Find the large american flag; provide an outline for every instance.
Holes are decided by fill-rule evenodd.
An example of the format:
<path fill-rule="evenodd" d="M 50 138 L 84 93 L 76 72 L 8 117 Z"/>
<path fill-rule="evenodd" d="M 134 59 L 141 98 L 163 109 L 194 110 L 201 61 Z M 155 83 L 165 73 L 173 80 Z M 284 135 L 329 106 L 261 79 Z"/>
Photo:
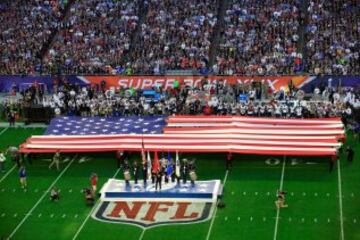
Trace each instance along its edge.
<path fill-rule="evenodd" d="M 307 155 L 328 156 L 335 155 L 341 144 L 339 140 L 344 139 L 344 126 L 339 118 L 309 119 L 283 119 L 228 116 L 155 116 L 151 117 L 132 117 L 112 118 L 90 117 L 67 117 L 57 118 L 52 121 L 44 136 L 33 136 L 21 145 L 21 152 L 54 152 L 58 150 L 65 152 L 96 152 L 121 150 L 136 151 L 200 152 L 228 152 L 250 154 L 273 155 Z"/>

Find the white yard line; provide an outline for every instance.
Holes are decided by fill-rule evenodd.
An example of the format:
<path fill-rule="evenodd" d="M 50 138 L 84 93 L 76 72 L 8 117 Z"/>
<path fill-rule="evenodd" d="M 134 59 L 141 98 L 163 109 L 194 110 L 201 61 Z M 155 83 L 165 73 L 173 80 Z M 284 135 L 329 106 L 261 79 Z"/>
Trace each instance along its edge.
<path fill-rule="evenodd" d="M 0 134 L 1 135 L 9 128 L 7 127 L 1 131 Z"/>
<path fill-rule="evenodd" d="M 340 220 L 341 239 L 342 240 L 344 240 L 344 235 L 343 218 L 343 212 L 342 195 L 342 190 L 341 173 L 340 164 L 340 160 L 337 161 L 338 169 L 338 184 L 339 202 Z"/>
<path fill-rule="evenodd" d="M 146 230 L 146 228 L 144 228 L 139 238 L 139 240 L 143 240 L 142 239 Z"/>
<path fill-rule="evenodd" d="M 48 189 L 44 193 L 36 203 L 29 211 L 22 220 L 13 231 L 10 235 L 9 238 L 11 239 L 18 230 L 24 223 L 27 219 L 32 213 L 35 209 L 41 202 L 45 197 L 51 189 L 63 175 L 70 166 L 74 161 L 76 157 L 76 154 L 71 161 L 69 163 L 63 170 L 59 175 L 53 182 Z"/>
<path fill-rule="evenodd" d="M 4 176 L 0 179 L 0 183 L 15 169 L 16 167 L 16 163 Z"/>
<path fill-rule="evenodd" d="M 286 161 L 286 157 L 285 155 L 283 161 L 282 170 L 280 184 L 279 191 L 282 191 L 283 187 L 284 177 L 285 165 Z M 280 208 L 277 209 L 277 210 L 275 226 L 274 232 L 274 236 L 273 239 L 275 240 L 277 239 L 278 225 L 279 218 L 280 212 Z"/>
<path fill-rule="evenodd" d="M 75 240 L 78 236 L 82 230 L 86 223 L 97 207 L 99 203 L 99 198 L 96 203 L 85 219 L 82 223 L 81 226 L 80 226 L 72 239 Z M 118 173 L 119 173 L 120 169 L 119 167 L 112 178 L 115 178 Z"/>
<path fill-rule="evenodd" d="M 217 207 L 215 204 L 215 208 L 212 218 L 209 229 L 207 235 L 206 240 L 209 240 L 211 233 L 212 229 L 215 219 L 217 211 Z M 225 186 L 227 179 L 229 171 L 227 170 L 225 175 L 223 183 L 223 187 L 225 187 Z"/>

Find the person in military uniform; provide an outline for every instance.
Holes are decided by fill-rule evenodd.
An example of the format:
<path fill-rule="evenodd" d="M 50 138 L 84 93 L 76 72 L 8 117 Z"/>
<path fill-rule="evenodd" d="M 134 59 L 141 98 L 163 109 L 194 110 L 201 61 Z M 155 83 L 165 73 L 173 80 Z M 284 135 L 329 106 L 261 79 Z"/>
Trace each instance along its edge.
<path fill-rule="evenodd" d="M 144 186 L 148 185 L 147 184 L 147 176 L 148 178 L 147 173 L 147 164 L 148 163 L 144 162 L 142 164 L 142 173 Z"/>
<path fill-rule="evenodd" d="M 134 183 L 137 184 L 138 182 L 139 169 L 137 161 L 134 161 L 133 168 Z"/>
<path fill-rule="evenodd" d="M 163 172 L 160 170 L 156 173 L 155 174 L 156 179 L 155 188 L 156 192 L 158 189 L 158 187 L 161 192 L 162 184 L 161 186 L 162 176 Z"/>
<path fill-rule="evenodd" d="M 160 161 L 161 165 L 161 169 L 160 172 L 161 170 L 164 174 L 165 178 L 165 183 L 168 183 L 169 179 L 168 180 L 168 175 L 165 173 L 167 173 L 167 169 L 168 161 L 166 158 L 162 158 Z"/>
<path fill-rule="evenodd" d="M 125 160 L 124 163 L 124 169 L 123 167 L 124 173 L 124 177 L 126 185 L 126 187 L 130 187 L 130 168 L 129 164 L 127 160 Z"/>
<path fill-rule="evenodd" d="M 180 171 L 183 184 L 186 184 L 187 180 L 187 176 L 189 171 L 188 170 L 188 166 L 187 159 L 184 159 L 183 161 L 183 165 L 182 163 Z"/>
<path fill-rule="evenodd" d="M 196 179 L 197 181 L 197 176 L 195 171 L 196 169 L 195 165 L 195 161 L 193 158 L 193 160 L 189 162 L 188 167 L 189 174 L 190 176 L 191 184 L 194 188 L 195 184 Z"/>

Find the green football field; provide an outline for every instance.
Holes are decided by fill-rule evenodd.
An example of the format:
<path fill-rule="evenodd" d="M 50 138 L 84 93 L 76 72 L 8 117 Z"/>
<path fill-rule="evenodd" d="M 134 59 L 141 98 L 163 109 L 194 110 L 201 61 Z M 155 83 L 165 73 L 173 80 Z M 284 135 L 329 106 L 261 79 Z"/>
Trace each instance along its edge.
<path fill-rule="evenodd" d="M 194 154 L 186 156 L 196 158 L 197 171 L 200 180 L 213 179 L 221 179 L 225 185 L 223 200 L 226 207 L 216 209 L 211 219 L 205 222 L 189 224 L 172 224 L 144 229 L 133 225 L 101 222 L 90 217 L 94 208 L 85 205 L 81 190 L 89 185 L 90 174 L 95 171 L 99 177 L 99 187 L 111 177 L 123 178 L 123 173 L 116 168 L 116 160 L 114 154 L 89 154 L 69 155 L 59 171 L 48 168 L 50 156 L 39 156 L 32 164 L 26 163 L 28 186 L 26 191 L 20 187 L 17 168 L 12 161 L 6 161 L 6 171 L 0 175 L 0 238 L 5 239 L 89 239 L 163 240 L 248 239 L 255 240 L 278 239 L 287 240 L 296 239 L 317 240 L 321 239 L 360 240 L 360 158 L 359 143 L 353 140 L 353 136 L 349 135 L 346 142 L 355 148 L 355 161 L 348 164 L 343 153 L 333 172 L 329 173 L 328 158 L 280 157 L 241 155 L 235 155 L 232 171 L 225 172 L 224 154 Z M 31 135 L 42 134 L 43 128 L 0 128 L 0 149 L 4 149 L 9 145 L 18 145 Z M 286 197 L 289 207 L 277 211 L 275 207 L 276 191 L 281 188 L 288 192 Z M 61 199 L 57 202 L 50 202 L 48 190 L 55 185 L 60 189 Z M 139 155 L 132 158 L 139 160 Z"/>

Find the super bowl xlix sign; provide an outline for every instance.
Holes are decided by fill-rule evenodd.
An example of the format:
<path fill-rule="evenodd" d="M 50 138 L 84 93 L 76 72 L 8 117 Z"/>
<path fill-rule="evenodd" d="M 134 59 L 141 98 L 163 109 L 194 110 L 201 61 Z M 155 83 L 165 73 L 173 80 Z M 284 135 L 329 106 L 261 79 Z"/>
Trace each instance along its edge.
<path fill-rule="evenodd" d="M 100 203 L 92 217 L 100 221 L 116 223 L 133 224 L 145 228 L 158 225 L 201 222 L 210 219 L 215 204 L 211 202 L 200 202 L 178 201 L 171 202 L 169 201 L 115 201 L 113 202 L 105 201 Z"/>

